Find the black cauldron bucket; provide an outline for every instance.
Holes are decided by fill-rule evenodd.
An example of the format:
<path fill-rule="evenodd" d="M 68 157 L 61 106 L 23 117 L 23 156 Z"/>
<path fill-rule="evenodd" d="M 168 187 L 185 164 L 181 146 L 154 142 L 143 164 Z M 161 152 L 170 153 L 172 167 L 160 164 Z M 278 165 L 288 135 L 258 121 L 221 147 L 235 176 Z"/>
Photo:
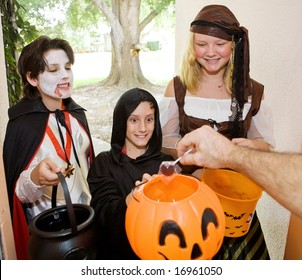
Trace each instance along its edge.
<path fill-rule="evenodd" d="M 94 211 L 91 206 L 82 204 L 72 204 L 65 179 L 62 173 L 57 173 L 63 188 L 66 205 L 56 207 L 55 195 L 52 196 L 52 208 L 42 212 L 33 219 L 29 225 L 30 237 L 28 250 L 29 258 L 33 260 L 81 260 L 86 259 L 88 260 L 95 259 L 97 246 L 96 241 L 97 240 L 96 229 L 94 221 Z"/>

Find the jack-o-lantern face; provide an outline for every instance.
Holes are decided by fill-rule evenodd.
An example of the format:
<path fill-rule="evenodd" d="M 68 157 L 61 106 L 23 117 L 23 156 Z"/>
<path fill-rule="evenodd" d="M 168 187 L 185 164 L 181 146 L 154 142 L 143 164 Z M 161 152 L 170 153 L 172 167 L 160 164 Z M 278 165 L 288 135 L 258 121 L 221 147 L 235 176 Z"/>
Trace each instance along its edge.
<path fill-rule="evenodd" d="M 191 249 L 188 245 L 186 241 L 185 233 L 179 226 L 175 221 L 165 221 L 160 229 L 159 240 L 159 244 L 163 250 L 157 253 L 161 254 L 167 261 L 169 258 L 168 254 L 172 247 L 175 247 L 177 251 L 177 245 L 179 248 L 179 250 L 187 249 L 190 253 L 191 250 L 190 258 L 189 259 L 193 260 L 202 258 L 203 253 L 202 244 L 195 243 L 191 244 Z M 206 208 L 202 216 L 201 226 L 200 231 L 201 236 L 203 241 L 208 238 L 208 232 L 207 228 L 209 223 L 213 223 L 217 229 L 218 225 L 218 222 L 215 214 L 212 209 Z M 178 245 L 172 244 L 166 244 L 166 237 L 171 234 L 176 236 L 179 240 Z M 167 250 L 166 254 L 162 252 Z M 190 239 L 190 235 L 186 238 Z M 219 246 L 219 244 L 216 245 Z M 175 254 L 175 249 L 174 252 Z"/>
<path fill-rule="evenodd" d="M 176 174 L 167 182 L 163 175 L 159 175 L 154 179 L 146 184 L 143 190 L 135 195 L 136 199 L 130 201 L 126 214 L 126 230 L 129 241 L 135 253 L 142 259 L 210 259 L 218 252 L 223 240 L 225 223 L 222 209 L 218 199 L 213 191 L 203 183 L 192 177 Z"/>

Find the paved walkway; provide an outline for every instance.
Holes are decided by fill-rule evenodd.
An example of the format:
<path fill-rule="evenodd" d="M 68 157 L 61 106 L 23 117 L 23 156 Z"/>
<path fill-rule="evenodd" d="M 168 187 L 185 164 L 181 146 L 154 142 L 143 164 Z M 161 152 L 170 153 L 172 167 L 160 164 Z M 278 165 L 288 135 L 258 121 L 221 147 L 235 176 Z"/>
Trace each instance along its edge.
<path fill-rule="evenodd" d="M 96 154 L 104 150 L 108 150 L 110 147 L 113 109 L 120 95 L 127 90 L 116 86 L 104 87 L 97 85 L 90 86 L 74 89 L 72 96 L 76 102 L 86 109 L 86 114 L 89 124 L 95 147 Z M 158 100 L 164 95 L 165 86 L 156 86 L 152 88 L 147 90 L 151 92 L 155 97 Z"/>
<path fill-rule="evenodd" d="M 97 151 L 108 149 L 110 145 L 113 109 L 117 100 L 121 94 L 127 90 L 126 88 L 120 88 L 116 86 L 108 87 L 104 87 L 97 85 L 90 86 L 74 89 L 73 98 L 82 106 L 87 110 L 86 114 Z M 158 85 L 146 90 L 151 92 L 158 101 L 163 95 L 167 82 L 174 76 L 174 49 L 167 45 L 163 50 L 152 52 L 141 52 L 140 59 L 142 70 L 146 78 Z M 111 60 L 111 52 L 100 52 L 98 53 L 79 53 L 75 54 L 75 63 L 73 67 L 74 76 L 75 80 L 85 80 L 93 78 L 104 78 L 108 76 L 110 70 Z"/>

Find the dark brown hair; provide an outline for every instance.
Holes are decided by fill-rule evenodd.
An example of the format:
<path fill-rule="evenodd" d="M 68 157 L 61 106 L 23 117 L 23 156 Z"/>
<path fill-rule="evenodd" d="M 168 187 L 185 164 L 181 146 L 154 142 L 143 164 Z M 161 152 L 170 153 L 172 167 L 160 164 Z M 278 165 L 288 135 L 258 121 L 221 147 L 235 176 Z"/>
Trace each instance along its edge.
<path fill-rule="evenodd" d="M 62 49 L 67 55 L 69 59 L 70 63 L 74 64 L 74 53 L 72 48 L 67 41 L 59 38 L 52 39 L 47 36 L 40 36 L 28 45 L 24 47 L 19 58 L 18 63 L 18 71 L 22 79 L 23 91 L 23 96 L 30 99 L 35 99 L 41 96 L 37 88 L 32 86 L 27 80 L 26 74 L 29 72 L 30 78 L 34 79 L 38 77 L 38 75 L 44 72 L 47 65 L 44 55 L 47 51 L 54 49 Z"/>

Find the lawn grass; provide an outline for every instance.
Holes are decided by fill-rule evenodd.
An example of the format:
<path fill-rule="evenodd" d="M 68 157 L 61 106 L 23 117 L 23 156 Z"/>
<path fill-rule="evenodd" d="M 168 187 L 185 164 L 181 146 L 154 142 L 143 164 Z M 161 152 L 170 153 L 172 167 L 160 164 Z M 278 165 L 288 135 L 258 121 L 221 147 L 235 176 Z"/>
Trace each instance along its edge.
<path fill-rule="evenodd" d="M 111 64 L 111 52 L 101 52 L 99 53 L 82 53 L 76 54 L 76 61 L 73 67 L 74 77 L 74 88 L 77 88 L 96 84 L 105 79 L 106 79 L 110 72 Z M 174 52 L 171 50 L 167 51 L 159 50 L 160 51 L 145 52 L 141 52 L 140 57 L 140 63 L 143 74 L 149 81 L 157 85 L 166 85 L 170 79 L 172 79 L 174 71 Z"/>
<path fill-rule="evenodd" d="M 73 87 L 74 89 L 82 87 L 96 84 L 100 82 L 106 78 L 107 77 L 102 77 L 104 78 L 90 78 L 86 79 L 74 80 Z"/>

